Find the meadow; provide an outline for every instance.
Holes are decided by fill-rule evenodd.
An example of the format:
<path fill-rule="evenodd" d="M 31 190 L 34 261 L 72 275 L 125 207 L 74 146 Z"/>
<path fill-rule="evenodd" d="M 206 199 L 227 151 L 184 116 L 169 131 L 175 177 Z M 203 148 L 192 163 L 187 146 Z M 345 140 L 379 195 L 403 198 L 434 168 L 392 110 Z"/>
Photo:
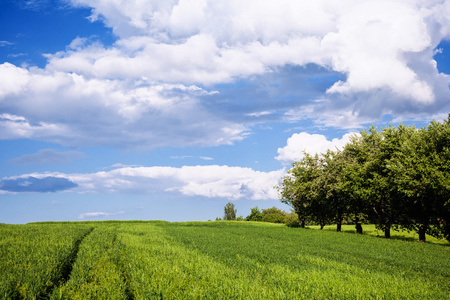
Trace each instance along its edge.
<path fill-rule="evenodd" d="M 161 221 L 129 222 L 112 221 L 108 222 L 87 222 L 35 223 L 23 225 L 0 224 L 0 299 L 7 299 L 450 299 L 450 243 L 420 243 L 406 235 L 399 233 L 389 240 L 377 237 L 376 231 L 370 224 L 364 227 L 368 234 L 360 235 L 350 233 L 350 226 L 340 233 L 328 229 L 322 230 L 291 228 L 284 225 L 254 222 L 234 222 L 230 221 L 169 223 Z"/>

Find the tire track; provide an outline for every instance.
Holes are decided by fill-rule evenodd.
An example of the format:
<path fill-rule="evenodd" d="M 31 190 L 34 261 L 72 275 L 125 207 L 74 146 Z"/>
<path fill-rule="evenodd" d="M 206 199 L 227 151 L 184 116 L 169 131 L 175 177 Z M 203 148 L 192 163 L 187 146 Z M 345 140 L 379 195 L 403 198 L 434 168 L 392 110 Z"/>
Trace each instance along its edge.
<path fill-rule="evenodd" d="M 85 238 L 96 228 L 92 227 L 87 230 L 84 234 L 75 241 L 71 252 L 66 258 L 60 268 L 59 276 L 53 279 L 53 283 L 54 282 L 53 286 L 49 287 L 45 292 L 43 292 L 41 297 L 38 297 L 38 299 L 49 299 L 52 294 L 54 289 L 66 283 L 69 279 L 75 262 L 79 251 L 80 245 Z"/>
<path fill-rule="evenodd" d="M 76 260 L 81 242 L 90 234 L 92 233 L 92 231 L 96 228 L 90 228 L 86 233 L 77 240 L 75 241 L 73 249 L 71 253 L 66 260 L 62 267 L 61 277 L 59 281 L 58 280 L 58 285 L 63 284 L 69 280 L 73 267 L 73 265 Z"/>

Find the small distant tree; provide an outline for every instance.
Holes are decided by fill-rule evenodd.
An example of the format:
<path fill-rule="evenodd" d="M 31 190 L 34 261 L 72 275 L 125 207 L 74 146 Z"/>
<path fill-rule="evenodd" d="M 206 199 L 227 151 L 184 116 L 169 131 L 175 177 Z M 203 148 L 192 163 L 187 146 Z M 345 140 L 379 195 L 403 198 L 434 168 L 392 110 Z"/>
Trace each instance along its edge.
<path fill-rule="evenodd" d="M 246 218 L 247 221 L 262 221 L 263 216 L 261 212 L 257 206 L 252 208 L 251 207 L 251 212 Z"/>
<path fill-rule="evenodd" d="M 235 207 L 233 203 L 229 202 L 225 205 L 224 210 L 224 215 L 223 220 L 236 220 L 236 217 L 237 209 L 235 209 Z"/>

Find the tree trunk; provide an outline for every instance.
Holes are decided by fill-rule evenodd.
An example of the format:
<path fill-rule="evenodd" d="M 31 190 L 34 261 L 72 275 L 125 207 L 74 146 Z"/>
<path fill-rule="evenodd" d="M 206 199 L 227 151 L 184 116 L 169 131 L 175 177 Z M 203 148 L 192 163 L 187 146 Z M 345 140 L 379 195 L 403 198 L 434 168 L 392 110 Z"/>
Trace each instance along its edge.
<path fill-rule="evenodd" d="M 384 231 L 385 237 L 386 239 L 390 239 L 391 237 L 390 231 L 391 225 L 390 218 L 388 217 L 385 218 Z"/>
<path fill-rule="evenodd" d="M 444 236 L 447 240 L 448 241 L 450 242 L 450 218 L 444 218 L 443 220 L 444 232 Z"/>
<path fill-rule="evenodd" d="M 390 234 L 390 224 L 388 225 L 386 225 L 384 230 L 385 236 L 386 239 L 390 239 L 391 235 Z"/>
<path fill-rule="evenodd" d="M 340 212 L 338 213 L 337 222 L 337 232 L 341 232 L 342 220 L 342 213 Z"/>
<path fill-rule="evenodd" d="M 355 226 L 357 234 L 363 234 L 363 231 L 362 226 L 359 222 L 359 218 L 357 217 L 356 216 L 355 221 L 356 225 Z"/>
<path fill-rule="evenodd" d="M 342 217 L 339 217 L 337 221 L 337 232 L 341 232 L 342 222 Z"/>
<path fill-rule="evenodd" d="M 426 234 L 425 236 L 427 229 L 428 225 L 427 223 L 423 223 L 419 225 L 419 232 L 418 230 L 419 236 L 419 241 L 424 243 L 426 240 Z"/>
<path fill-rule="evenodd" d="M 356 232 L 359 234 L 363 234 L 363 232 L 362 225 L 360 223 L 356 223 L 355 229 L 356 227 Z"/>
<path fill-rule="evenodd" d="M 300 224 L 301 228 L 305 228 L 305 220 L 302 219 L 300 222 Z"/>

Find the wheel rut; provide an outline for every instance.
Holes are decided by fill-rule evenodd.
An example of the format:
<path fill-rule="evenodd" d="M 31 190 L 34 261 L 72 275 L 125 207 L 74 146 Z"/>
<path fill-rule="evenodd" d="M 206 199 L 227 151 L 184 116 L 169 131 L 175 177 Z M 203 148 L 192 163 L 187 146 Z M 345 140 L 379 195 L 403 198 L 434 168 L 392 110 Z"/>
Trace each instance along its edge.
<path fill-rule="evenodd" d="M 75 262 L 79 251 L 80 245 L 85 238 L 96 228 L 92 227 L 87 230 L 84 234 L 75 241 L 72 250 L 65 260 L 60 268 L 59 276 L 53 279 L 54 284 L 50 287 L 43 293 L 39 299 L 49 299 L 51 294 L 52 294 L 54 289 L 66 283 L 69 279 Z"/>
<path fill-rule="evenodd" d="M 70 255 L 68 256 L 63 265 L 60 279 L 58 280 L 58 284 L 63 284 L 68 281 L 73 268 L 73 264 L 75 263 L 78 253 L 81 242 L 96 228 L 90 228 L 87 232 L 78 239 L 75 241 L 74 246 Z"/>

